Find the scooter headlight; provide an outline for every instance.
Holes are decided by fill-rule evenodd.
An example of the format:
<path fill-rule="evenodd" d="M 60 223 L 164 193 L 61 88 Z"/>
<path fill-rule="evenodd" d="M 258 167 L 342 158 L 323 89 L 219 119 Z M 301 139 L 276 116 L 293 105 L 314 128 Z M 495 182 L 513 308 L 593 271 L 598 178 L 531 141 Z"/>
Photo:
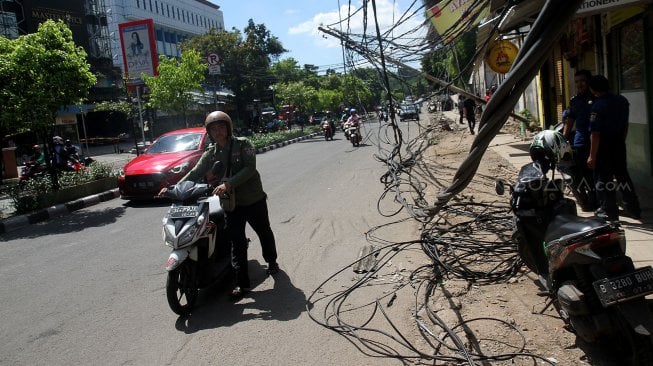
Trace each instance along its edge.
<path fill-rule="evenodd" d="M 195 235 L 198 230 L 198 226 L 196 225 L 192 225 L 179 237 L 178 244 L 179 242 L 179 247 L 183 246 L 191 242 Z"/>

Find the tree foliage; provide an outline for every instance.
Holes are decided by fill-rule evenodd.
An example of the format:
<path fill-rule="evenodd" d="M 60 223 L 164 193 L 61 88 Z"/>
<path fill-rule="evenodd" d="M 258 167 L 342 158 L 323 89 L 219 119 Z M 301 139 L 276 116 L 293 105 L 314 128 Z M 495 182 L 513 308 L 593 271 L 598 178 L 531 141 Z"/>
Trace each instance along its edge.
<path fill-rule="evenodd" d="M 423 70 L 434 76 L 444 80 L 453 80 L 456 86 L 464 88 L 466 83 L 473 71 L 472 63 L 473 63 L 476 50 L 476 28 L 464 33 L 450 45 L 446 47 L 439 48 L 430 55 L 424 57 L 421 62 Z"/>
<path fill-rule="evenodd" d="M 0 124 L 7 133 L 15 133 L 30 130 L 43 136 L 54 123 L 57 111 L 63 106 L 81 103 L 88 95 L 89 88 L 96 83 L 96 78 L 91 71 L 86 59 L 86 54 L 82 47 L 76 46 L 72 38 L 72 33 L 64 22 L 48 20 L 40 25 L 36 33 L 25 35 L 13 40 L 0 37 L 0 102 L 2 109 L 0 116 Z"/>
<path fill-rule="evenodd" d="M 202 55 L 217 53 L 221 59 L 221 74 L 216 76 L 212 82 L 222 84 L 235 93 L 236 104 L 240 113 L 246 113 L 247 105 L 269 93 L 269 86 L 275 82 L 270 70 L 270 63 L 286 51 L 277 37 L 273 36 L 267 29 L 264 24 L 255 24 L 251 18 L 241 34 L 240 30 L 234 29 L 230 32 L 220 32 L 213 30 L 206 34 L 190 39 L 182 45 L 182 49 L 194 49 Z"/>
<path fill-rule="evenodd" d="M 205 78 L 205 73 L 207 66 L 197 51 L 191 49 L 182 52 L 181 60 L 174 58 L 169 58 L 163 55 L 160 56 L 158 69 L 159 75 L 154 77 L 146 75 L 142 75 L 143 80 L 150 89 L 150 97 L 148 105 L 166 112 L 181 114 L 183 117 L 185 126 L 188 128 L 187 113 L 196 103 L 193 98 L 192 91 L 198 92 L 202 90 L 202 83 Z"/>

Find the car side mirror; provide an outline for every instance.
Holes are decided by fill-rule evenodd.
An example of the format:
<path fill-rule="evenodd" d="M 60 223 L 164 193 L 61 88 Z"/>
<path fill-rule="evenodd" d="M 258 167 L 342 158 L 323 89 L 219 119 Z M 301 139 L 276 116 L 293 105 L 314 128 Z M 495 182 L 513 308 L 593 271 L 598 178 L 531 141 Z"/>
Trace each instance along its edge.
<path fill-rule="evenodd" d="M 495 183 L 495 192 L 499 195 L 503 195 L 505 192 L 505 185 L 503 181 L 501 180 L 496 180 Z"/>

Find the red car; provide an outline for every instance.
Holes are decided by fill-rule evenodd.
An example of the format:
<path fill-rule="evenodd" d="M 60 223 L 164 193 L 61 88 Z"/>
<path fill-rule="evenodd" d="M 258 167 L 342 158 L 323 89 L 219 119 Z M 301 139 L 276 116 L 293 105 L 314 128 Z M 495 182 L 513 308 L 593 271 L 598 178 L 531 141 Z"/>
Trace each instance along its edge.
<path fill-rule="evenodd" d="M 139 199 L 152 199 L 162 188 L 175 184 L 195 166 L 210 141 L 205 128 L 199 127 L 195 128 L 182 129 L 166 133 L 155 140 L 143 153 L 126 164 L 120 172 L 118 179 L 118 187 L 122 199 L 130 200 Z"/>

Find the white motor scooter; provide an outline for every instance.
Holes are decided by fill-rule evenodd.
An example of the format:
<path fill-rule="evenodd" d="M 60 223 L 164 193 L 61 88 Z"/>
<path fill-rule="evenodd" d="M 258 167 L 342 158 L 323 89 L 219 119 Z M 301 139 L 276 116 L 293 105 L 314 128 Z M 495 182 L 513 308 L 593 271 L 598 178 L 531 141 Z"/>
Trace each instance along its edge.
<path fill-rule="evenodd" d="M 220 205 L 219 198 L 211 195 L 213 187 L 207 184 L 199 184 L 189 181 L 185 181 L 172 186 L 164 193 L 164 197 L 172 199 L 173 203 L 163 219 L 163 237 L 165 244 L 173 249 L 165 265 L 168 272 L 166 287 L 166 293 L 169 306 L 176 314 L 183 315 L 191 312 L 197 299 L 199 290 L 207 288 L 225 276 L 231 270 L 230 257 L 230 248 L 225 229 L 225 214 Z"/>

